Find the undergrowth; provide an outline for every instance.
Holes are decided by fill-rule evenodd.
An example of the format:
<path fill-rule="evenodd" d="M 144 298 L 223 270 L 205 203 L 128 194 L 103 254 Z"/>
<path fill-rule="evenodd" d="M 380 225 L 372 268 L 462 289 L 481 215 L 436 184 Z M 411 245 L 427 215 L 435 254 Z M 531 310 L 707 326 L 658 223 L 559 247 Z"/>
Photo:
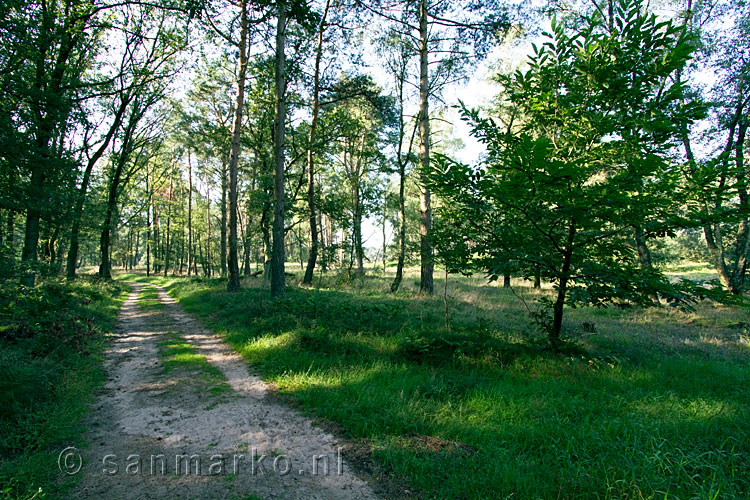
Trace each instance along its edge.
<path fill-rule="evenodd" d="M 0 423 L 0 499 L 54 498 L 59 493 L 57 457 L 61 447 L 75 441 L 79 432 L 80 420 L 87 410 L 92 391 L 102 381 L 101 356 L 105 333 L 111 329 L 127 287 L 119 283 L 106 283 L 82 278 L 72 283 L 53 280 L 44 281 L 35 288 L 26 288 L 5 283 L 0 289 Z"/>
<path fill-rule="evenodd" d="M 338 423 L 350 437 L 368 442 L 378 463 L 410 485 L 413 496 L 444 499 L 553 498 L 642 499 L 750 499 L 750 367 L 747 342 L 736 328 L 749 320 L 746 310 L 709 304 L 688 315 L 668 310 L 635 309 L 623 311 L 583 309 L 570 311 L 565 331 L 572 348 L 562 355 L 546 351 L 522 303 L 508 290 L 456 280 L 450 290 L 450 330 L 445 329 L 442 299 L 421 297 L 408 290 L 395 295 L 387 293 L 387 280 L 370 279 L 334 289 L 289 288 L 285 299 L 275 301 L 252 280 L 239 293 L 227 293 L 222 280 L 158 278 L 189 312 L 198 314 L 282 392 L 294 396 L 306 411 Z M 546 293 L 528 290 L 519 293 Z"/>

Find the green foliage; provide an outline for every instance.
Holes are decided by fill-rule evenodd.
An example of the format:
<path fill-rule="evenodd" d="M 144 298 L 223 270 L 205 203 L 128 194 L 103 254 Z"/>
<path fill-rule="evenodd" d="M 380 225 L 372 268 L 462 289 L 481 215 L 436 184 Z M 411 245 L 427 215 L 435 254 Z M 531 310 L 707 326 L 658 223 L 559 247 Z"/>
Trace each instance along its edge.
<path fill-rule="evenodd" d="M 73 283 L 46 281 L 35 288 L 23 288 L 16 285 L 0 287 L 0 370 L 3 374 L 0 385 L 0 484 L 9 486 L 10 490 L 2 492 L 10 498 L 23 498 L 36 492 L 40 486 L 46 491 L 54 489 L 51 483 L 56 471 L 56 447 L 78 435 L 78 421 L 87 410 L 92 390 L 101 380 L 98 355 L 103 343 L 103 333 L 112 328 L 115 316 L 123 295 L 124 285 L 79 280 Z"/>
<path fill-rule="evenodd" d="M 741 294 L 746 287 L 747 262 L 750 257 L 747 228 L 750 218 L 750 200 L 745 156 L 748 148 L 747 132 L 750 127 L 748 92 L 750 92 L 750 62 L 745 55 L 750 49 L 750 7 L 745 0 L 733 0 L 721 4 L 716 15 L 713 6 L 698 4 L 697 19 L 688 23 L 690 29 L 701 35 L 700 58 L 696 64 L 676 76 L 691 79 L 690 71 L 710 72 L 714 78 L 708 85 L 694 88 L 689 91 L 700 95 L 710 103 L 708 120 L 691 128 L 685 127 L 682 137 L 684 153 L 687 163 L 683 171 L 685 189 L 688 201 L 684 215 L 686 227 L 701 228 L 713 264 L 724 286 L 736 294 Z M 717 17 L 722 20 L 714 23 L 704 22 Z"/>
<path fill-rule="evenodd" d="M 464 118 L 472 123 L 474 135 L 487 146 L 488 158 L 480 167 L 469 167 L 438 154 L 433 171 L 425 173 L 433 190 L 446 200 L 437 237 L 438 252 L 451 268 L 488 270 L 491 280 L 511 269 L 529 279 L 537 273 L 556 284 L 558 299 L 543 304 L 555 309 L 552 322 L 545 327 L 553 341 L 561 331 L 563 305 L 653 304 L 657 293 L 685 298 L 683 291 L 675 290 L 656 270 L 640 268 L 626 232 L 641 224 L 663 233 L 666 229 L 665 214 L 673 208 L 677 174 L 665 152 L 686 122 L 698 116 L 699 108 L 689 102 L 676 106 L 682 97 L 682 83 L 669 83 L 669 76 L 689 58 L 691 47 L 685 40 L 683 30 L 648 13 L 642 2 L 625 0 L 616 3 L 614 26 L 606 27 L 598 13 L 586 19 L 583 27 L 573 32 L 553 21 L 548 40 L 529 57 L 529 71 L 497 76 L 512 116 L 503 125 L 463 107 Z"/>

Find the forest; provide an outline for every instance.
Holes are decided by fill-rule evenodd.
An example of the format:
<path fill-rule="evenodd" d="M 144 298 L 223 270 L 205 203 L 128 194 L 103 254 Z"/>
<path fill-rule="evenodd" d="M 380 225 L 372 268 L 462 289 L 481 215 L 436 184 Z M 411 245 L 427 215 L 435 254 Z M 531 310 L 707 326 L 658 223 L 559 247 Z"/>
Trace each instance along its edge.
<path fill-rule="evenodd" d="M 750 279 L 750 170 L 744 161 L 750 147 L 750 4 L 745 0 L 584 0 L 541 2 L 488 0 L 4 0 L 0 6 L 0 393 L 0 500 L 173 498 L 730 499 L 750 499 Z M 207 457 L 249 452 L 294 462 L 293 473 L 214 472 Z M 195 474 L 148 477 L 124 458 L 159 453 L 197 456 Z M 326 458 L 324 478 L 313 459 Z M 344 467 L 329 475 L 327 459 Z"/>

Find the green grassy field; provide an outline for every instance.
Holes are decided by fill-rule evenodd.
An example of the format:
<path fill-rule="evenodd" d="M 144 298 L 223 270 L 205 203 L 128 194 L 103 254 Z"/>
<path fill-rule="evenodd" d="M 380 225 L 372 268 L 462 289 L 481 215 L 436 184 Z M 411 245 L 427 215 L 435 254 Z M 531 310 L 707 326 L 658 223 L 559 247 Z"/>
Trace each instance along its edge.
<path fill-rule="evenodd" d="M 356 283 L 333 275 L 316 281 L 316 290 L 291 286 L 285 299 L 273 302 L 257 280 L 248 280 L 240 293 L 228 294 L 220 280 L 153 278 L 227 340 L 284 393 L 293 396 L 307 412 L 338 423 L 351 438 L 371 444 L 375 460 L 419 497 L 448 499 L 542 498 L 657 499 L 750 499 L 750 314 L 744 309 L 706 303 L 690 314 L 671 309 L 568 309 L 564 332 L 575 348 L 563 356 L 549 352 L 531 322 L 523 298 L 530 306 L 541 291 L 514 285 L 515 292 L 485 284 L 481 278 L 450 278 L 448 292 L 450 331 L 445 328 L 442 280 L 436 280 L 436 297 L 418 297 L 413 273 L 396 296 L 387 292 L 388 280 L 375 276 Z"/>
<path fill-rule="evenodd" d="M 80 421 L 89 409 L 92 393 L 102 382 L 101 355 L 105 340 L 104 334 L 112 329 L 118 309 L 126 295 L 126 287 L 118 282 L 107 284 L 84 278 L 71 283 L 49 279 L 34 289 L 23 289 L 14 284 L 0 285 L 0 417 L 0 499 L 59 498 L 64 490 L 57 462 L 60 451 L 64 446 L 80 445 Z"/>

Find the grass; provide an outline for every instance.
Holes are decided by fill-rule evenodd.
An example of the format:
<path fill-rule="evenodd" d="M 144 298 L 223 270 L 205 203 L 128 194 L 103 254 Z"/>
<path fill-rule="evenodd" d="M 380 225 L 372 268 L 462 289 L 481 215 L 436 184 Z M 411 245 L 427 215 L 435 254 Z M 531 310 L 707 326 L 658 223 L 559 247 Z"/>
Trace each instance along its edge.
<path fill-rule="evenodd" d="M 160 340 L 158 344 L 164 374 L 170 374 L 178 378 L 184 378 L 184 382 L 193 385 L 198 384 L 202 390 L 206 390 L 211 394 L 217 395 L 231 393 L 232 390 L 221 371 L 207 360 L 206 356 L 195 351 L 196 347 L 188 342 L 178 332 L 167 332 Z M 138 306 L 146 311 L 163 309 L 164 305 L 159 299 L 157 289 L 150 285 L 144 285 L 137 299 Z"/>
<path fill-rule="evenodd" d="M 118 309 L 126 295 L 126 287 L 117 283 L 105 283 L 82 278 L 72 283 L 51 280 L 41 283 L 37 288 L 27 289 L 5 283 L 0 289 L 0 425 L 0 499 L 55 498 L 61 496 L 64 486 L 58 483 L 60 475 L 57 463 L 58 454 L 64 446 L 79 443 L 80 420 L 88 410 L 92 393 L 102 382 L 101 355 L 105 340 L 104 334 L 112 329 Z"/>
<path fill-rule="evenodd" d="M 210 363 L 204 355 L 196 353 L 196 347 L 185 341 L 178 333 L 170 332 L 159 341 L 159 350 L 162 358 L 163 372 L 167 374 L 177 371 L 183 374 L 199 374 L 203 383 L 202 388 L 213 394 L 231 393 L 232 390 L 221 371 Z"/>
<path fill-rule="evenodd" d="M 317 281 L 317 290 L 291 286 L 284 300 L 272 301 L 253 279 L 239 293 L 229 294 L 220 280 L 157 279 L 192 313 L 197 314 L 283 392 L 296 398 L 307 412 L 339 423 L 351 437 L 371 442 L 376 460 L 426 498 L 487 499 L 504 498 L 747 499 L 750 495 L 750 363 L 747 326 L 750 317 L 746 310 L 705 303 L 689 315 L 670 309 L 568 310 L 565 334 L 577 347 L 564 356 L 545 351 L 523 304 L 513 293 L 475 278 L 450 278 L 449 295 L 451 330 L 445 331 L 442 299 L 416 296 L 414 275 L 405 280 L 405 290 L 395 295 L 387 293 L 388 281 L 377 276 L 347 285 L 345 278 L 330 276 Z M 536 291 L 520 286 L 515 291 L 528 302 L 549 290 Z M 596 334 L 583 327 L 583 322 L 594 324 Z"/>
<path fill-rule="evenodd" d="M 154 309 L 163 309 L 164 305 L 158 298 L 158 292 L 156 288 L 149 285 L 147 285 L 142 288 L 141 292 L 138 297 L 138 303 L 140 307 L 147 310 Z"/>
<path fill-rule="evenodd" d="M 708 280 L 719 279 L 715 269 L 707 267 L 705 263 L 697 262 L 684 262 L 679 264 L 674 264 L 666 266 L 663 270 L 667 275 L 677 278 L 685 278 L 695 280 Z"/>

